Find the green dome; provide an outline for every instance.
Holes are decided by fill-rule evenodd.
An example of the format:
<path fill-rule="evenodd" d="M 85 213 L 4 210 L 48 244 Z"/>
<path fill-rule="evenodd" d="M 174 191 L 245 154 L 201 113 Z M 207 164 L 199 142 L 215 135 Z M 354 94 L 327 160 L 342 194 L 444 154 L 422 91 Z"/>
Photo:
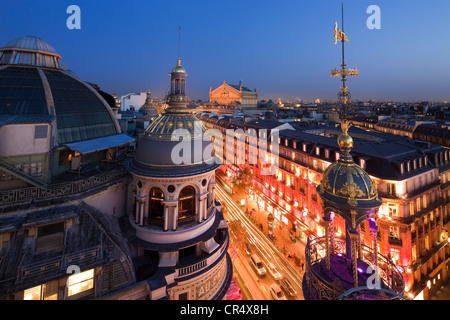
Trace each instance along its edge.
<path fill-rule="evenodd" d="M 177 65 L 173 68 L 171 73 L 181 73 L 186 74 L 186 70 L 182 67 L 180 63 L 180 59 L 177 60 Z"/>

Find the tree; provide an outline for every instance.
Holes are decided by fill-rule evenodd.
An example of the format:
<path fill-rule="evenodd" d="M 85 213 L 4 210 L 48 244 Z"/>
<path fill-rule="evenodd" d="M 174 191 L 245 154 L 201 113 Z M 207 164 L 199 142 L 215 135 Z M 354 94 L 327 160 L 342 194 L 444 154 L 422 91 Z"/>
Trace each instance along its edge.
<path fill-rule="evenodd" d="M 240 168 L 237 172 L 233 177 L 232 181 L 233 185 L 233 188 L 240 198 L 241 196 L 245 197 L 246 203 L 246 208 L 247 208 L 249 189 L 252 186 L 254 178 L 254 175 L 251 169 L 247 167 L 243 168 Z"/>

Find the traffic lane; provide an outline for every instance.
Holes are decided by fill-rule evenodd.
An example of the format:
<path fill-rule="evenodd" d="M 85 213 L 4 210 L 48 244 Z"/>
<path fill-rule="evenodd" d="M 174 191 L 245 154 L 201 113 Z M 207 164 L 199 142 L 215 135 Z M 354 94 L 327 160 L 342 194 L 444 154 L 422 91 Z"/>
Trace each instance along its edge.
<path fill-rule="evenodd" d="M 232 217 L 233 219 L 241 221 L 248 233 L 248 239 L 254 242 L 256 250 L 261 256 L 261 257 L 267 264 L 269 261 L 273 261 L 277 269 L 282 272 L 283 276 L 289 279 L 292 285 L 297 292 L 297 293 L 301 293 L 301 278 L 292 268 L 283 256 L 258 228 L 252 223 L 249 220 L 235 203 L 231 197 L 219 186 L 218 186 L 216 194 L 219 200 L 226 204 L 228 212 Z"/>

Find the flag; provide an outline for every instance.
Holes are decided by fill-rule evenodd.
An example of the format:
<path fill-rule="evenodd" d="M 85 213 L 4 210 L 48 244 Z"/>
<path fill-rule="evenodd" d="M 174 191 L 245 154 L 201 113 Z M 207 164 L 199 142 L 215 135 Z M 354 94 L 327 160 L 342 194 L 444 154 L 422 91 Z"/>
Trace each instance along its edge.
<path fill-rule="evenodd" d="M 334 28 L 333 32 L 334 36 L 334 42 L 336 45 L 338 41 L 342 41 L 343 38 L 344 40 L 345 41 L 349 41 L 348 37 L 345 34 L 340 28 L 339 29 L 336 21 L 334 24 Z"/>

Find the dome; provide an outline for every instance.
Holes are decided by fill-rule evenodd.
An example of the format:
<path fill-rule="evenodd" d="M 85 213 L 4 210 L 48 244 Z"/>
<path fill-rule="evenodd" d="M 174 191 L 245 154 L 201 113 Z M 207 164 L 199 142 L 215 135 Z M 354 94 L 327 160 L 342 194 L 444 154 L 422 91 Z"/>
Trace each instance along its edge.
<path fill-rule="evenodd" d="M 10 48 L 0 48 L 3 65 L 0 70 L 0 116 L 21 116 L 25 118 L 32 116 L 55 116 L 57 131 L 56 137 L 59 145 L 113 135 L 121 133 L 120 128 L 111 109 L 105 99 L 90 85 L 75 77 L 70 73 L 58 68 L 36 64 L 19 63 L 8 62 L 2 59 L 10 52 Z M 32 48 L 36 51 L 45 48 L 52 51 L 51 46 L 39 38 L 29 36 L 16 39 L 8 43 L 9 46 L 15 45 L 20 46 L 14 48 Z M 13 51 L 16 56 L 19 51 L 14 49 Z"/>
<path fill-rule="evenodd" d="M 44 51 L 52 53 L 56 53 L 56 51 L 49 43 L 38 37 L 34 36 L 27 35 L 10 41 L 5 45 L 5 48 L 18 48 Z"/>
<path fill-rule="evenodd" d="M 344 133 L 339 136 L 338 141 L 341 151 L 339 160 L 328 167 L 323 174 L 321 184 L 317 189 L 322 199 L 338 206 L 365 208 L 373 208 L 381 206 L 381 200 L 378 196 L 377 190 L 373 181 L 365 171 L 353 161 L 350 151 L 353 144 L 353 139 L 347 133 L 348 127 L 344 129 Z"/>
<path fill-rule="evenodd" d="M 177 65 L 173 68 L 171 73 L 179 73 L 186 74 L 185 68 L 181 66 L 181 64 L 180 59 L 177 60 Z"/>
<path fill-rule="evenodd" d="M 147 97 L 145 103 L 140 107 L 139 112 L 149 117 L 157 117 L 159 114 L 158 110 L 154 104 L 153 105 L 151 98 L 151 94 L 149 90 L 147 93 Z"/>
<path fill-rule="evenodd" d="M 215 170 L 219 165 L 215 159 L 211 138 L 208 138 L 206 129 L 200 120 L 185 107 L 189 103 L 189 99 L 185 94 L 185 81 L 186 73 L 180 65 L 180 59 L 178 65 L 174 69 L 183 70 L 182 74 L 171 72 L 171 91 L 167 98 L 169 106 L 165 112 L 152 121 L 138 141 L 134 159 L 129 163 L 128 168 L 131 173 L 138 175 L 156 177 L 163 177 L 190 176 Z"/>

